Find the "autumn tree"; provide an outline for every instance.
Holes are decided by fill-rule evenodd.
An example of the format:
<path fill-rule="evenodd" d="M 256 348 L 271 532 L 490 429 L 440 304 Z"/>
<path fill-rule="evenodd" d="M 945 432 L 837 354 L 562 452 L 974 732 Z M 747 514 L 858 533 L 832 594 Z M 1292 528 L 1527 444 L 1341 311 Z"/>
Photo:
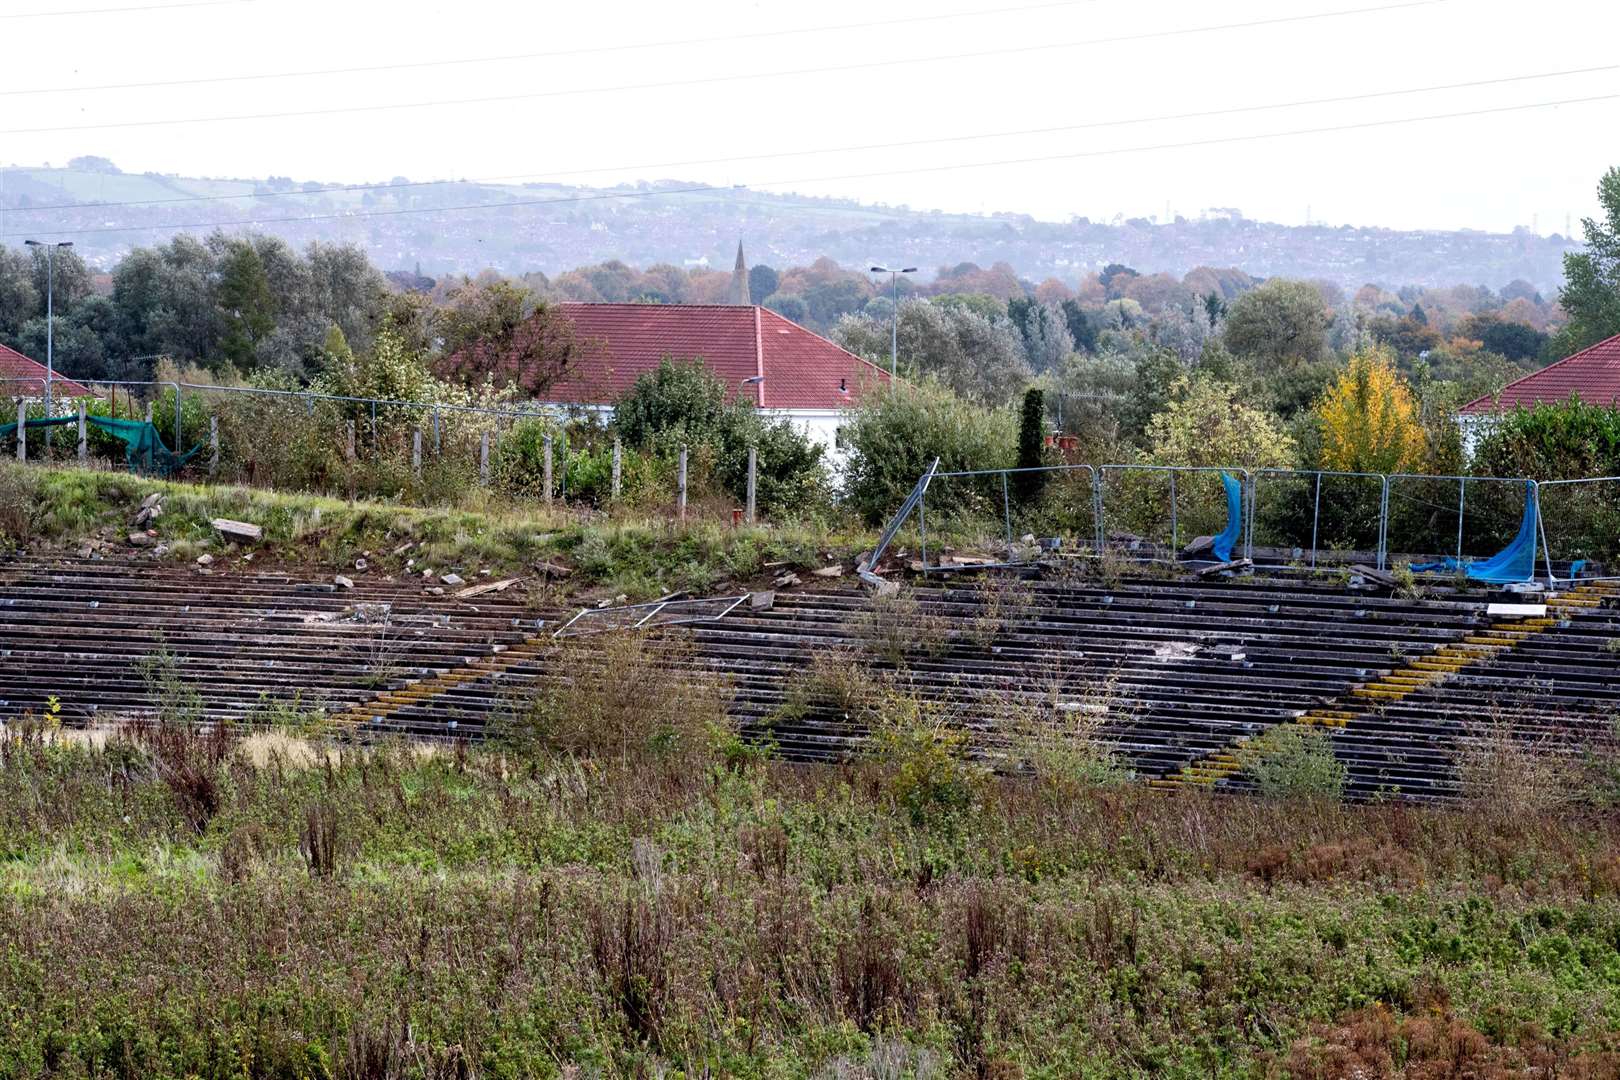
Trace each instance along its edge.
<path fill-rule="evenodd" d="M 1285 468 L 1293 465 L 1295 446 L 1274 417 L 1244 401 L 1238 386 L 1206 375 L 1196 375 L 1177 384 L 1172 404 L 1148 423 L 1147 433 L 1153 460 L 1159 464 L 1193 466 L 1226 466 L 1250 468 Z"/>
<path fill-rule="evenodd" d="M 1397 370 L 1395 356 L 1385 347 L 1372 347 L 1357 352 L 1334 384 L 1326 392 L 1315 410 L 1321 428 L 1321 464 L 1326 469 L 1354 472 L 1391 473 L 1414 470 L 1424 459 L 1425 439 L 1416 398 Z"/>
<path fill-rule="evenodd" d="M 466 283 L 452 296 L 450 304 L 440 313 L 438 323 L 443 342 L 443 354 L 436 367 L 440 375 L 469 385 L 486 380 L 497 386 L 512 385 L 533 396 L 539 396 L 570 369 L 581 353 L 582 344 L 575 339 L 572 322 L 559 309 L 538 302 L 532 294 L 506 280 Z"/>
<path fill-rule="evenodd" d="M 1263 364 L 1297 365 L 1322 359 L 1327 350 L 1327 332 L 1331 317 L 1319 291 L 1307 282 L 1273 279 L 1231 301 L 1225 321 L 1224 334 L 1226 345 L 1234 355 L 1251 359 Z"/>
<path fill-rule="evenodd" d="M 1598 195 L 1603 214 L 1601 220 L 1582 219 L 1587 251 L 1564 254 L 1565 282 L 1559 294 L 1559 303 L 1570 318 L 1557 340 L 1559 351 L 1567 355 L 1620 332 L 1620 168 L 1610 168 L 1599 183 Z"/>

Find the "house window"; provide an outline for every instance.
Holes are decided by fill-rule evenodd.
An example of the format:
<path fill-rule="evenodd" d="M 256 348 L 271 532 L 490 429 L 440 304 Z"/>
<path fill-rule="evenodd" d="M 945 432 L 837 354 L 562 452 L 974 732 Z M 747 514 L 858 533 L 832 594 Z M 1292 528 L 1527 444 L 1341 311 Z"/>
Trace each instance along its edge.
<path fill-rule="evenodd" d="M 838 451 L 844 451 L 849 449 L 848 439 L 845 426 L 840 425 L 835 428 L 834 446 Z"/>

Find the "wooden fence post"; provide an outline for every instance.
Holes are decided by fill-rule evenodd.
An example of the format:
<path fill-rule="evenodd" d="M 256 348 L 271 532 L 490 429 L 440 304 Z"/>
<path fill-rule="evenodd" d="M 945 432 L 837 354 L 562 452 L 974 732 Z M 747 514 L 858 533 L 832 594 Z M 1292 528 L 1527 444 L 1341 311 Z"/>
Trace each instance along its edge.
<path fill-rule="evenodd" d="M 552 501 L 553 485 L 553 440 L 551 434 L 546 434 L 543 440 L 543 475 L 544 499 L 548 504 Z"/>
<path fill-rule="evenodd" d="M 149 425 L 153 423 L 153 401 L 147 400 L 145 407 L 145 422 Z"/>
<path fill-rule="evenodd" d="M 746 489 L 746 520 L 748 524 L 753 525 L 756 519 L 757 465 L 757 447 L 750 446 L 748 453 L 748 467 Z"/>
<path fill-rule="evenodd" d="M 686 518 L 687 502 L 688 454 L 687 448 L 684 444 L 680 449 L 678 460 L 678 481 L 677 504 L 678 518 L 683 524 Z"/>
<path fill-rule="evenodd" d="M 19 462 L 27 461 L 27 438 L 26 431 L 27 409 L 26 400 L 22 398 L 17 398 L 17 423 L 16 434 L 17 440 L 16 457 Z"/>
<path fill-rule="evenodd" d="M 87 408 L 84 400 L 80 399 L 78 403 L 78 460 L 81 466 L 87 464 L 88 457 L 87 434 Z"/>
<path fill-rule="evenodd" d="M 489 483 L 489 458 L 490 438 L 489 433 L 486 431 L 481 434 L 479 464 L 480 484 L 487 487 Z"/>
<path fill-rule="evenodd" d="M 613 444 L 611 482 L 611 498 L 616 501 L 620 498 L 622 489 L 622 441 L 616 437 Z"/>
<path fill-rule="evenodd" d="M 422 434 L 420 426 L 413 431 L 412 458 L 412 466 L 414 475 L 419 479 L 421 475 L 422 453 Z"/>
<path fill-rule="evenodd" d="M 209 471 L 210 479 L 217 474 L 220 458 L 217 414 L 209 416 L 209 444 L 210 450 Z"/>

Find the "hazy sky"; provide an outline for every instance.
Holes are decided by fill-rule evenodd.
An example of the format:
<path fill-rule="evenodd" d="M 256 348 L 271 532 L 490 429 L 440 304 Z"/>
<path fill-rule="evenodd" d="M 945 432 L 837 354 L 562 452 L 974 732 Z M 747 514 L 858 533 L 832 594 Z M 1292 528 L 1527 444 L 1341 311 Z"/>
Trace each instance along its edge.
<path fill-rule="evenodd" d="M 1598 176 L 1620 162 L 1620 4 L 1610 0 L 1276 0 L 1088 2 L 822 0 L 813 4 L 718 2 L 343 3 L 338 0 L 0 0 L 0 163 L 61 165 L 76 154 L 106 155 L 125 170 L 346 182 L 498 177 L 589 182 L 674 178 L 953 210 L 1026 212 L 1045 218 L 1193 215 L 1208 207 L 1235 207 L 1265 220 L 1406 227 L 1563 230 L 1566 217 L 1593 213 Z M 1481 111 L 1582 98 L 1606 99 L 1513 111 Z M 1581 69 L 1583 73 L 1460 86 Z M 1350 125 L 1350 130 L 1251 138 Z M 249 115 L 324 112 L 328 114 L 241 119 Z"/>

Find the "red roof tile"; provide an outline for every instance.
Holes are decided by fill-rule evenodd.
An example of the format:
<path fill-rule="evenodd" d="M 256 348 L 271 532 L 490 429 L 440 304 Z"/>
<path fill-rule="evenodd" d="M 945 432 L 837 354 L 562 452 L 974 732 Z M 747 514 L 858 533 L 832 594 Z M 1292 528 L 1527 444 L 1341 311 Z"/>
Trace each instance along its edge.
<path fill-rule="evenodd" d="M 1518 406 L 1530 407 L 1540 404 L 1557 404 L 1567 401 L 1572 394 L 1588 405 L 1605 406 L 1620 406 L 1620 335 L 1616 335 L 1508 384 L 1499 395 L 1481 397 L 1463 406 L 1461 412 L 1471 414 L 1483 414 L 1509 411 Z"/>
<path fill-rule="evenodd" d="M 617 400 L 644 373 L 656 370 L 665 357 L 681 360 L 700 359 L 729 389 L 769 409 L 840 409 L 858 397 L 862 388 L 888 380 L 887 372 L 767 309 L 755 306 L 612 304 L 563 303 L 559 306 L 574 324 L 576 340 L 588 346 L 568 374 L 548 388 L 545 397 L 558 402 L 607 404 Z M 764 375 L 763 383 L 745 386 L 745 380 Z"/>
<path fill-rule="evenodd" d="M 47 373 L 46 366 L 0 343 L 0 398 L 42 397 Z M 93 392 L 80 384 L 65 378 L 57 371 L 52 379 L 52 397 L 73 398 L 95 396 Z"/>

